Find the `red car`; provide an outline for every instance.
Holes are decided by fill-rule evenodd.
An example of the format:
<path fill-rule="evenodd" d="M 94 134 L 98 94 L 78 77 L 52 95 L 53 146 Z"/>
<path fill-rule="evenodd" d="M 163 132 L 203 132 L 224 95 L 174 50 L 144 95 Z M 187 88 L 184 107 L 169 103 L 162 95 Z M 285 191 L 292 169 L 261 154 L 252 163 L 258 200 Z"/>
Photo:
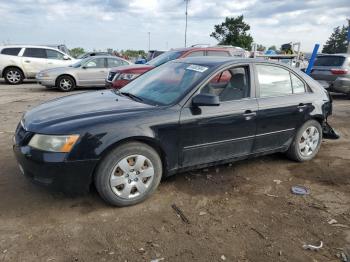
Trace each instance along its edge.
<path fill-rule="evenodd" d="M 158 56 L 145 64 L 138 64 L 125 66 L 121 66 L 117 68 L 113 68 L 110 70 L 106 80 L 106 88 L 121 88 L 133 80 L 140 75 L 148 71 L 169 61 L 181 58 L 187 57 L 210 56 L 218 56 L 225 57 L 232 56 L 230 49 L 226 48 L 214 47 L 191 47 L 187 48 L 175 49 L 164 53 Z"/>

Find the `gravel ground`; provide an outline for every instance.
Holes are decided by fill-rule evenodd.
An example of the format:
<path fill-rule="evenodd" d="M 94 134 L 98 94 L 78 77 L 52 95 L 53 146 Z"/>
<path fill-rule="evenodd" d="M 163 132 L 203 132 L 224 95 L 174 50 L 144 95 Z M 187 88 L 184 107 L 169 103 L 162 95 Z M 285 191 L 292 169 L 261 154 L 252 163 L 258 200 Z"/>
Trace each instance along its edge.
<path fill-rule="evenodd" d="M 350 258 L 350 101 L 340 94 L 334 97 L 334 113 L 329 122 L 341 133 L 342 138 L 336 141 L 324 141 L 318 155 L 314 160 L 302 164 L 289 161 L 281 154 L 277 154 L 177 175 L 163 181 L 156 193 L 144 203 L 126 208 L 113 208 L 105 204 L 94 191 L 84 196 L 73 198 L 33 185 L 21 175 L 12 152 L 12 134 L 23 112 L 44 101 L 69 94 L 43 88 L 31 82 L 18 86 L 10 86 L 0 83 L 0 261 L 150 261 L 155 258 L 161 261 L 336 261 L 342 261 L 340 256 L 348 254 Z M 302 197 L 291 194 L 290 189 L 294 185 L 304 185 L 311 189 L 310 195 Z M 185 223 L 179 218 L 171 207 L 175 202 L 191 223 Z M 303 249 L 303 244 L 318 244 L 320 240 L 325 244 L 318 252 Z M 91 91 L 87 89 L 73 92 Z"/>

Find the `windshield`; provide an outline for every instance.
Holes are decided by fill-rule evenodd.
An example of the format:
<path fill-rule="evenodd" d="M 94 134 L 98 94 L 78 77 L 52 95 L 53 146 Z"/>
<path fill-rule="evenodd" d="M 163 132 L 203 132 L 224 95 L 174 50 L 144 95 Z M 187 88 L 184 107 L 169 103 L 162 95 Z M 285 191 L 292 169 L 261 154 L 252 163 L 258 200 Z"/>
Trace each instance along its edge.
<path fill-rule="evenodd" d="M 181 51 L 169 51 L 160 55 L 145 64 L 151 65 L 155 67 L 157 67 L 169 61 L 174 60 L 180 57 L 182 53 Z"/>
<path fill-rule="evenodd" d="M 91 59 L 91 57 L 90 57 L 80 60 L 77 62 L 71 65 L 71 67 L 78 68 L 85 64 L 85 63 Z"/>
<path fill-rule="evenodd" d="M 129 93 L 134 96 L 147 103 L 158 105 L 171 105 L 193 88 L 193 86 L 203 79 L 210 71 L 208 66 L 202 66 L 191 64 L 175 62 L 171 62 L 156 68 L 140 76 L 120 90 L 123 93 Z"/>
<path fill-rule="evenodd" d="M 342 66 L 344 62 L 345 58 L 346 57 L 340 56 L 318 56 L 315 61 L 314 66 Z"/>

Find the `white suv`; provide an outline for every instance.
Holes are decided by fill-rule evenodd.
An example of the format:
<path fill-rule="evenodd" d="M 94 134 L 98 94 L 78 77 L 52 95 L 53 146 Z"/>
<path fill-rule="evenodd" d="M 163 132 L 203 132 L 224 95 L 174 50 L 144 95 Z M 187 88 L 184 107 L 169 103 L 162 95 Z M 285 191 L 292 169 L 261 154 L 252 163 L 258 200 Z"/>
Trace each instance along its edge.
<path fill-rule="evenodd" d="M 76 62 L 77 60 L 73 58 L 59 50 L 51 47 L 41 46 L 20 46 L 4 46 L 0 47 L 0 77 L 3 77 L 8 84 L 13 84 L 13 85 L 22 83 L 23 79 L 28 78 L 34 78 L 38 72 L 43 70 L 57 67 L 68 66 Z"/>

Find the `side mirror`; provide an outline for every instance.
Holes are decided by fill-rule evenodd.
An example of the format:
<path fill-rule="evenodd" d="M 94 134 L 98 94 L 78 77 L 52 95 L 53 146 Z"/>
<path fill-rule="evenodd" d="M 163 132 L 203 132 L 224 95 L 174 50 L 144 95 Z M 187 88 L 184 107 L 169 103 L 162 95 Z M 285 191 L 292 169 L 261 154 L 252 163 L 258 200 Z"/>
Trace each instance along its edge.
<path fill-rule="evenodd" d="M 219 98 L 218 96 L 211 94 L 199 94 L 192 98 L 192 104 L 195 106 L 219 106 L 220 103 Z"/>
<path fill-rule="evenodd" d="M 63 57 L 64 60 L 70 60 L 69 56 L 65 55 Z"/>

